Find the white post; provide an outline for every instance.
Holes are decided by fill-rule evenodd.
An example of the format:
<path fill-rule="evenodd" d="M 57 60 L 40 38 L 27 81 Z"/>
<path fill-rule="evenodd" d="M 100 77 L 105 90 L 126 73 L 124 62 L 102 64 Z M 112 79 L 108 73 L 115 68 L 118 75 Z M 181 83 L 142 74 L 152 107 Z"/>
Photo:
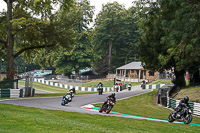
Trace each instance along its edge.
<path fill-rule="evenodd" d="M 140 80 L 141 70 L 139 70 L 139 76 L 138 79 L 140 83 Z"/>

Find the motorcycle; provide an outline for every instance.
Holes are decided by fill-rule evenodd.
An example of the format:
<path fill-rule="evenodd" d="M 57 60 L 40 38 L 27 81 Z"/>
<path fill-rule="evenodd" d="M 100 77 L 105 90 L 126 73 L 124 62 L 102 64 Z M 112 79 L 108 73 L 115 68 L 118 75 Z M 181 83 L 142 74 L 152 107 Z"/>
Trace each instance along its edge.
<path fill-rule="evenodd" d="M 144 79 L 141 84 L 141 88 L 144 89 L 145 89 L 145 85 L 146 83 Z"/>
<path fill-rule="evenodd" d="M 186 124 L 187 124 L 191 123 L 192 119 L 192 114 L 189 110 L 189 108 L 185 107 L 184 109 L 176 114 L 174 113 L 176 112 L 171 112 L 169 116 L 168 117 L 168 121 L 171 122 L 176 121 L 174 120 L 182 121 Z"/>
<path fill-rule="evenodd" d="M 98 87 L 98 90 L 97 88 L 99 95 L 102 95 L 103 91 L 103 87 Z"/>
<path fill-rule="evenodd" d="M 131 85 L 130 83 L 128 86 L 128 90 L 130 91 L 132 86 Z"/>
<path fill-rule="evenodd" d="M 115 89 L 117 93 L 119 89 L 118 85 L 115 85 Z"/>
<path fill-rule="evenodd" d="M 107 113 L 105 114 L 109 114 L 113 107 L 116 103 L 115 103 L 113 98 L 108 98 L 106 104 L 104 104 L 100 107 L 99 112 L 102 113 L 103 111 Z"/>
<path fill-rule="evenodd" d="M 67 104 L 72 101 L 72 95 L 69 91 L 65 96 L 64 95 L 61 103 L 61 105 L 65 106 L 65 104 Z"/>

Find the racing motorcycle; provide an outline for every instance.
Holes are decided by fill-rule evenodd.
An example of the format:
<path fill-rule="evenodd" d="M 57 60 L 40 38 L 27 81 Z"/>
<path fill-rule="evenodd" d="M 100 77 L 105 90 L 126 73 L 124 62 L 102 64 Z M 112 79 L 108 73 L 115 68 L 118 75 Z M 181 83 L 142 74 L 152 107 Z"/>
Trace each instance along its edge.
<path fill-rule="evenodd" d="M 97 90 L 98 90 L 99 95 L 102 95 L 103 91 L 103 87 L 101 86 L 99 86 Z"/>
<path fill-rule="evenodd" d="M 174 120 L 182 121 L 186 124 L 189 124 L 192 120 L 192 113 L 190 112 L 188 107 L 185 107 L 184 109 L 176 114 L 174 113 L 176 112 L 171 112 L 169 116 L 168 117 L 168 121 L 171 122 L 176 121 Z"/>
<path fill-rule="evenodd" d="M 128 89 L 130 92 L 132 85 L 131 84 L 128 84 Z"/>
<path fill-rule="evenodd" d="M 106 104 L 105 103 L 100 107 L 99 112 L 102 113 L 103 111 L 107 113 L 106 114 L 110 113 L 110 112 L 115 104 L 117 104 L 113 101 L 115 100 L 111 97 L 112 98 L 108 98 Z"/>
<path fill-rule="evenodd" d="M 115 85 L 115 89 L 117 93 L 119 89 L 118 85 Z"/>
<path fill-rule="evenodd" d="M 65 106 L 65 104 L 67 104 L 72 101 L 72 96 L 71 92 L 68 92 L 65 96 L 64 95 L 62 100 L 61 105 Z"/>

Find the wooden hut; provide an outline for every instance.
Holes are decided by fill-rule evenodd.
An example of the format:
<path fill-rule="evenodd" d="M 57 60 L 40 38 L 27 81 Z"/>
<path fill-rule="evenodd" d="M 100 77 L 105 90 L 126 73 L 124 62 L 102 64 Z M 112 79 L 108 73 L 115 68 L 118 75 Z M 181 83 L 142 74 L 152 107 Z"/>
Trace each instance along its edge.
<path fill-rule="evenodd" d="M 132 62 L 128 64 L 127 64 L 116 69 L 116 79 L 125 81 L 130 82 L 141 82 L 142 80 L 146 80 L 148 79 L 150 81 L 155 80 L 157 78 L 158 72 L 148 70 L 144 69 L 141 62 Z"/>

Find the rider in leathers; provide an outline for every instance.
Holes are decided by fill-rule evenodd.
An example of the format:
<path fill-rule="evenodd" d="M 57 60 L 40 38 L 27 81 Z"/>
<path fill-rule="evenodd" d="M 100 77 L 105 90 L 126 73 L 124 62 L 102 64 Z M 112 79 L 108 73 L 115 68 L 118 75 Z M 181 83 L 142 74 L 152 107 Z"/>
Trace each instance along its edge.
<path fill-rule="evenodd" d="M 112 98 L 114 103 L 116 104 L 116 102 L 115 93 L 113 93 L 106 98 L 108 99 Z M 107 99 L 102 106 L 103 107 L 106 103 L 107 105 Z"/>
<path fill-rule="evenodd" d="M 185 96 L 183 100 L 180 101 L 178 107 L 174 110 L 176 110 L 175 114 L 175 118 L 177 113 L 182 111 L 185 107 L 191 109 L 191 107 L 189 105 L 188 100 L 189 102 L 189 97 L 187 96 Z"/>

